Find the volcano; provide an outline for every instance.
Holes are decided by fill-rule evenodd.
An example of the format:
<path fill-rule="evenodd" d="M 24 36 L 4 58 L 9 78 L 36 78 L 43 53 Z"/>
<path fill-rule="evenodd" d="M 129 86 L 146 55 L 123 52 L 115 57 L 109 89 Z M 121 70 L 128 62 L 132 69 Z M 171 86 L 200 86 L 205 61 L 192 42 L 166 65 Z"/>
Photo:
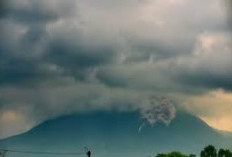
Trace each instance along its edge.
<path fill-rule="evenodd" d="M 0 143 L 0 147 L 6 149 L 33 151 L 62 152 L 84 152 L 83 147 L 86 146 L 92 151 L 92 156 L 97 157 L 104 157 L 108 156 L 113 157 L 134 157 L 153 156 L 157 153 L 168 152 L 176 150 L 191 154 L 192 153 L 198 155 L 201 149 L 207 145 L 211 144 L 217 147 L 228 148 L 232 148 L 232 133 L 225 133 L 212 128 L 200 119 L 195 116 L 185 112 L 181 111 L 178 112 L 174 120 L 168 126 L 159 122 L 153 126 L 145 125 L 142 130 L 138 131 L 142 123 L 139 112 L 97 112 L 93 112 L 80 114 L 76 114 L 65 116 L 50 120 L 44 122 L 25 133 L 16 136 L 1 140 Z M 9 156 L 20 157 L 30 156 L 29 157 L 45 156 L 47 155 L 25 154 L 9 152 Z M 58 156 L 49 154 L 49 157 L 54 156 Z M 79 156 L 85 156 L 84 154 Z"/>

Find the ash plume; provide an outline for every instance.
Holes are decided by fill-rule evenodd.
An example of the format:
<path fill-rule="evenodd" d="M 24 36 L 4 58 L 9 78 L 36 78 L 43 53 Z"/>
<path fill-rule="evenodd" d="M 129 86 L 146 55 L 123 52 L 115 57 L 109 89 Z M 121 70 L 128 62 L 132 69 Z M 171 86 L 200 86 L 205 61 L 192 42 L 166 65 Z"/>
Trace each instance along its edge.
<path fill-rule="evenodd" d="M 153 96 L 143 102 L 143 107 L 140 112 L 141 117 L 142 121 L 143 121 L 138 130 L 139 134 L 143 128 L 146 124 L 150 125 L 152 128 L 157 122 L 161 123 L 164 123 L 165 125 L 169 125 L 171 121 L 175 118 L 176 109 L 174 103 L 170 100 L 166 98 L 162 97 L 155 97 Z"/>

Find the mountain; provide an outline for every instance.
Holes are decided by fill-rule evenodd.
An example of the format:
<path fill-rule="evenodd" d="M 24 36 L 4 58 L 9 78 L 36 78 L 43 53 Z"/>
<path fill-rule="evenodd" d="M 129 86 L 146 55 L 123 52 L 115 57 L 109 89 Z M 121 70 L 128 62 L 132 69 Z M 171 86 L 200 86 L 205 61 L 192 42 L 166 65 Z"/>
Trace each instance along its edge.
<path fill-rule="evenodd" d="M 86 114 L 78 114 L 66 116 L 44 122 L 31 130 L 23 134 L 5 139 L 0 141 L 0 147 L 2 148 L 18 150 L 41 151 L 70 152 L 83 152 L 83 147 L 86 146 L 90 147 L 93 153 L 93 157 L 102 157 L 106 156 L 115 157 L 140 157 L 152 155 L 161 152 L 166 152 L 176 150 L 182 151 L 186 153 L 194 153 L 198 155 L 201 149 L 208 144 L 212 144 L 218 147 L 232 148 L 232 134 L 228 133 L 223 133 L 212 128 L 195 116 L 182 111 L 177 113 L 176 117 L 169 126 L 159 123 L 152 127 L 146 125 L 139 133 L 138 129 L 142 122 L 138 113 L 136 112 L 94 112 Z M 16 153 L 9 153 L 9 156 L 20 157 L 25 157 L 25 154 Z M 26 154 L 29 157 L 36 157 L 41 155 Z M 54 156 L 58 156 L 49 154 L 49 157 Z M 82 157 L 86 155 L 78 155 Z M 70 155 L 64 155 L 68 157 Z"/>

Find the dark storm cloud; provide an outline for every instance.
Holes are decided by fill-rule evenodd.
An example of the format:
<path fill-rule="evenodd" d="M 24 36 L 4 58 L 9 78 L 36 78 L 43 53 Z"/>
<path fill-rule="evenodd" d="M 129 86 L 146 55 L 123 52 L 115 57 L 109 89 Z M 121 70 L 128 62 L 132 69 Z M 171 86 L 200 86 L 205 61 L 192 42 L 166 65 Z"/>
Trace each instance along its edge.
<path fill-rule="evenodd" d="M 42 80 L 52 76 L 57 77 L 70 76 L 78 79 L 83 80 L 87 77 L 89 68 L 94 68 L 100 66 L 106 66 L 108 72 L 101 70 L 96 73 L 97 77 L 101 82 L 110 86 L 119 87 L 128 87 L 132 86 L 138 88 L 146 88 L 157 81 L 155 76 L 150 79 L 145 78 L 132 74 L 138 72 L 135 68 L 132 73 L 130 69 L 121 71 L 122 68 L 115 71 L 111 68 L 115 63 L 119 50 L 111 45 L 91 47 L 92 41 L 84 45 L 82 39 L 83 37 L 81 28 L 75 30 L 74 37 L 67 41 L 65 37 L 62 39 L 58 39 L 49 33 L 47 29 L 48 24 L 57 22 L 59 20 L 71 14 L 73 1 L 69 3 L 56 2 L 63 5 L 57 5 L 55 10 L 53 4 L 54 3 L 46 5 L 45 1 L 29 1 L 29 3 L 25 1 L 25 5 L 19 6 L 15 2 L 11 1 L 6 4 L 3 10 L 2 19 L 10 19 L 15 24 L 20 23 L 27 26 L 26 31 L 20 38 L 15 49 L 12 49 L 10 45 L 0 45 L 1 66 L 1 82 L 9 84 L 10 83 L 15 84 L 30 81 L 37 83 L 38 80 Z M 146 42 L 135 39 L 132 44 L 129 54 L 125 53 L 125 59 L 123 63 L 128 64 L 132 63 L 133 64 L 147 62 L 161 62 L 185 53 L 190 53 L 194 46 L 194 38 L 184 42 L 176 43 L 172 40 L 167 46 L 165 42 L 161 43 Z M 193 84 L 206 87 L 207 88 L 230 88 L 231 84 L 229 80 L 223 76 L 213 75 L 211 81 L 208 81 L 207 77 L 201 73 L 191 76 L 187 73 L 182 77 L 181 71 L 177 81 L 181 84 Z M 51 72 L 47 69 L 40 67 L 44 65 L 53 65 L 63 70 L 57 72 Z M 140 69 L 140 73 L 148 74 L 152 72 L 156 73 L 158 69 L 145 70 L 147 69 Z M 134 76 L 137 76 L 131 82 L 130 80 Z M 186 37 L 177 37 L 178 40 L 184 38 Z M 73 34 L 63 34 L 64 36 L 68 36 Z M 0 40 L 5 40 L 3 35 Z M 165 73 L 163 76 L 168 77 Z M 151 86 L 155 88 L 155 85 Z"/>
<path fill-rule="evenodd" d="M 129 84 L 128 84 L 130 80 L 129 78 L 125 77 L 125 75 L 121 73 L 118 73 L 113 70 L 102 70 L 98 72 L 96 76 L 102 83 L 110 87 L 123 87 L 125 88 L 129 86 Z"/>
<path fill-rule="evenodd" d="M 76 78 L 76 79 L 83 80 L 87 77 L 89 69 L 92 69 L 96 67 L 101 66 L 112 63 L 114 59 L 115 55 L 115 50 L 109 47 L 100 47 L 92 48 L 84 47 L 77 42 L 78 43 L 68 43 L 64 41 L 60 40 L 55 40 L 50 43 L 48 48 L 48 52 L 44 55 L 44 61 L 50 63 L 51 63 L 60 67 L 63 69 L 64 74 L 72 76 Z"/>
<path fill-rule="evenodd" d="M 0 1 L 0 17 L 3 12 L 5 4 L 5 1 L 1 0 L 3 1 Z"/>
<path fill-rule="evenodd" d="M 71 14 L 75 1 L 70 0 L 66 2 L 58 1 L 56 2 L 61 4 L 57 5 L 55 10 L 53 2 L 49 3 L 45 1 L 33 1 L 23 1 L 27 4 L 21 6 L 14 1 L 8 1 L 3 8 L 0 18 L 3 23 L 9 23 L 8 25 L 1 27 L 2 36 L 0 38 L 0 72 L 1 76 L 0 81 L 1 85 L 35 85 L 44 80 L 51 79 L 57 77 L 71 76 L 72 77 L 83 80 L 87 77 L 89 69 L 105 64 L 110 63 L 115 55 L 114 48 L 101 46 L 100 47 L 88 48 L 88 46 L 84 46 L 80 43 L 78 43 L 79 38 L 82 38 L 77 33 L 74 40 L 67 41 L 61 38 L 67 36 L 66 34 L 59 39 L 50 35 L 46 28 L 49 23 L 54 22 Z M 24 31 L 15 42 L 15 46 L 10 39 L 15 37 L 11 29 L 10 28 L 16 31 Z M 49 70 L 51 66 L 60 68 L 60 71 Z M 18 25 L 26 28 L 14 28 Z M 17 29 L 26 29 L 24 30 L 16 30 Z"/>
<path fill-rule="evenodd" d="M 13 34 L 9 32 L 4 32 L 0 39 L 2 41 L 0 45 L 0 76 L 1 74 L 0 83 L 2 85 L 17 85 L 34 84 L 39 80 L 46 77 L 46 75 L 49 75 L 47 69 L 41 68 L 41 67 L 44 63 L 42 59 L 33 57 L 33 53 L 36 53 L 36 50 L 39 44 L 41 47 L 45 46 L 40 44 L 41 40 L 45 37 L 45 33 L 42 27 L 41 27 L 37 25 L 34 25 L 29 27 L 25 33 L 19 38 L 18 42 L 14 45 L 8 37 L 12 37 Z"/>
<path fill-rule="evenodd" d="M 22 1 L 7 0 L 3 0 L 4 7 L 2 7 L 2 11 L 1 9 L 2 14 L 0 14 L 0 18 L 4 18 L 9 19 L 26 24 L 45 23 L 51 22 L 54 21 L 63 16 L 67 16 L 71 14 L 74 8 L 73 7 L 75 3 L 75 1 L 74 0 L 60 1 L 55 2 L 60 4 L 54 6 L 55 3 L 53 1 L 47 2 L 44 0 L 39 1 L 35 0 L 26 1 L 20 0 Z"/>
<path fill-rule="evenodd" d="M 22 45 L 21 49 L 22 48 L 26 49 L 24 48 L 28 45 L 31 45 L 31 47 L 34 47 L 33 44 L 38 44 L 42 39 L 46 39 L 47 35 L 47 33 L 45 29 L 45 26 L 40 24 L 34 24 L 29 26 L 27 32 L 24 34 L 20 40 L 20 45 Z"/>
<path fill-rule="evenodd" d="M 8 84 L 21 84 L 26 82 L 28 83 L 34 78 L 38 78 L 41 74 L 39 73 L 35 62 L 28 61 L 17 59 L 12 59 L 11 57 L 10 61 L 5 61 L 5 63 L 2 63 L 0 69 L 0 76 L 1 74 L 0 83 L 1 85 Z"/>
<path fill-rule="evenodd" d="M 2 13 L 0 16 L 0 18 L 5 18 L 18 21 L 18 22 L 29 23 L 41 23 L 39 22 L 45 23 L 49 21 L 54 20 L 59 16 L 54 13 L 43 10 L 42 11 L 39 5 L 39 1 L 37 5 L 35 1 L 33 5 L 32 3 L 31 6 L 26 8 L 20 8 L 16 6 L 6 5 L 9 3 L 5 2 L 5 6 L 2 9 Z"/>
<path fill-rule="evenodd" d="M 89 68 L 93 68 L 99 66 L 110 63 L 113 61 L 115 54 L 113 48 L 107 48 L 103 47 L 91 49 L 83 47 L 80 45 L 72 43 L 61 42 L 56 40 L 54 41 L 49 41 L 49 46 L 47 43 L 43 45 L 42 55 L 38 57 L 27 55 L 29 53 L 34 53 L 30 51 L 36 51 L 36 47 L 40 42 L 41 38 L 43 38 L 45 33 L 38 28 L 37 29 L 33 28 L 33 29 L 28 31 L 22 38 L 20 42 L 21 43 L 17 50 L 17 51 L 21 52 L 19 56 L 14 56 L 14 54 L 11 54 L 2 48 L 2 51 L 0 61 L 0 72 L 1 76 L 0 81 L 1 84 L 16 84 L 20 85 L 31 84 L 37 85 L 38 81 L 42 82 L 41 81 L 55 77 L 71 76 L 77 79 L 83 80 L 87 77 Z M 55 65 L 53 66 L 63 69 L 60 71 L 51 71 L 47 65 Z"/>
<path fill-rule="evenodd" d="M 58 16 L 54 14 L 51 14 L 44 12 L 41 11 L 36 8 L 30 8 L 29 10 L 13 9 L 9 8 L 9 9 L 4 8 L 3 11 L 2 15 L 1 13 L 1 18 L 6 18 L 19 21 L 19 22 L 30 23 L 37 23 L 42 22 L 42 23 L 50 21 L 55 19 L 59 17 Z"/>
<path fill-rule="evenodd" d="M 166 60 L 177 56 L 186 54 L 189 50 L 193 49 L 194 45 L 194 41 L 186 41 L 181 44 L 183 45 L 171 45 L 171 44 L 167 46 L 167 45 L 158 44 L 150 43 L 137 43 L 136 47 L 135 45 L 135 50 L 133 53 L 133 55 L 128 57 L 128 62 L 147 61 L 151 60 L 155 62 L 156 61 Z"/>
<path fill-rule="evenodd" d="M 51 70 L 50 71 L 49 65 L 41 60 L 37 59 L 27 59 L 12 57 L 10 57 L 10 59 L 5 56 L 4 57 L 2 63 L 0 59 L 0 85 L 3 86 L 28 87 L 26 86 L 31 87 L 37 86 L 44 81 L 49 80 L 55 79 L 57 77 L 62 76 L 62 72 Z"/>
<path fill-rule="evenodd" d="M 101 65 L 112 62 L 115 54 L 114 50 L 111 48 L 104 47 L 92 48 L 84 47 L 78 43 L 68 43 L 61 41 L 57 41 L 57 40 L 51 42 L 49 47 L 48 52 L 45 57 L 45 60 L 65 67 L 74 68 L 80 68 L 91 67 Z"/>
<path fill-rule="evenodd" d="M 207 71 L 203 72 L 193 73 L 195 72 L 182 72 L 179 76 L 175 78 L 177 82 L 187 85 L 186 89 L 187 88 L 197 88 L 195 87 L 201 88 L 205 88 L 209 90 L 222 89 L 226 90 L 227 91 L 232 91 L 232 73 L 229 73 L 222 75 L 215 73 L 211 73 Z"/>
<path fill-rule="evenodd" d="M 16 82 L 27 82 L 23 79 L 37 82 L 37 78 L 45 78 L 50 77 L 53 75 L 62 77 L 65 75 L 75 77 L 82 80 L 87 77 L 88 69 L 100 66 L 114 64 L 117 56 L 118 56 L 117 51 L 121 51 L 111 45 L 91 47 L 92 42 L 96 41 L 91 41 L 87 44 L 83 45 L 83 43 L 80 39 L 84 37 L 81 34 L 81 30 L 76 29 L 75 36 L 72 40 L 58 39 L 49 33 L 47 29 L 48 24 L 53 23 L 71 14 L 74 4 L 74 0 L 66 3 L 59 1 L 60 5 L 55 5 L 56 9 L 53 9 L 55 3 L 50 4 L 43 1 L 33 1 L 25 1 L 25 5 L 19 6 L 14 1 L 10 1 L 4 8 L 3 13 L 1 16 L 2 19 L 10 19 L 14 24 L 21 23 L 27 27 L 25 33 L 21 36 L 15 50 L 7 49 L 7 45 L 0 46 L 1 52 L 0 52 L 2 64 L 1 73 L 4 77 L 1 78 L 1 82 L 13 83 Z M 191 49 L 194 44 L 192 39 L 185 43 L 181 42 L 179 43 L 169 42 L 169 45 L 164 45 L 167 43 L 157 43 L 140 41 L 134 40 L 129 54 L 126 53 L 126 60 L 122 63 L 154 62 L 168 59 L 185 53 Z M 130 78 L 134 76 L 128 76 L 128 72 L 121 73 L 117 71 L 114 73 L 105 73 L 101 71 L 96 75 L 102 82 L 111 86 L 126 87 L 130 86 Z M 147 79 L 138 76 L 135 79 L 136 87 L 140 87 L 147 88 L 152 81 L 151 78 L 147 84 Z M 55 75 L 53 71 L 49 76 L 49 70 L 39 67 L 46 64 L 56 66 L 63 70 Z M 152 72 L 153 71 L 139 70 L 145 73 L 144 74 Z M 73 34 L 63 34 L 65 37 Z M 14 51 L 18 52 L 16 58 Z M 185 37 L 177 37 L 181 39 Z M 13 53 L 9 53 L 9 51 L 13 51 Z M 202 82 L 200 78 L 198 82 Z M 111 71 L 110 66 L 108 71 Z M 182 81 L 185 83 L 189 81 Z M 184 46 L 179 45 L 180 43 Z"/>

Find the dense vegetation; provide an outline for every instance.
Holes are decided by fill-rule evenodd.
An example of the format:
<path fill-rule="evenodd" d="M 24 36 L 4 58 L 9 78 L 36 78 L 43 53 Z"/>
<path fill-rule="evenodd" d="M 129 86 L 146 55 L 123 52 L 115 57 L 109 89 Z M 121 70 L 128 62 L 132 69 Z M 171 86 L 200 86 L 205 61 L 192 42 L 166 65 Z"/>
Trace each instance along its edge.
<path fill-rule="evenodd" d="M 165 154 L 161 153 L 163 154 L 157 154 L 156 157 L 188 157 L 188 155 L 183 154 L 180 152 L 174 151 L 176 152 L 173 152 Z"/>
<path fill-rule="evenodd" d="M 200 152 L 200 157 L 232 157 L 232 152 L 228 149 L 222 149 L 222 148 L 217 151 L 217 149 L 212 145 L 210 145 L 206 147 Z M 188 155 L 187 155 L 177 151 L 173 151 L 175 152 L 168 153 L 164 154 L 166 153 L 157 154 L 156 157 L 193 157 L 197 156 L 192 154 Z"/>

